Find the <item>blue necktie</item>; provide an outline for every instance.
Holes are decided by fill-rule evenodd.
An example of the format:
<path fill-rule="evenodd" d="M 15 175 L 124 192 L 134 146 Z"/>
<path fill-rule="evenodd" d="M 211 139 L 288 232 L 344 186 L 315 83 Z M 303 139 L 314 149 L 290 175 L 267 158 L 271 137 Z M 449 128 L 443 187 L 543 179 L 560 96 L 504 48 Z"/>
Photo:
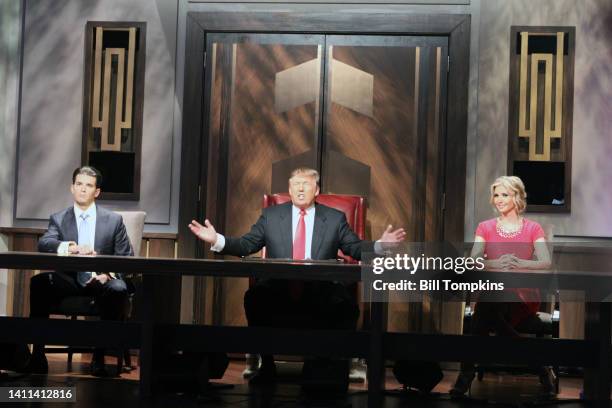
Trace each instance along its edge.
<path fill-rule="evenodd" d="M 93 249 L 93 243 L 91 243 L 91 233 L 92 223 L 88 221 L 89 215 L 84 213 L 80 215 L 81 220 L 78 231 L 78 245 L 81 246 L 86 245 Z M 81 286 L 85 286 L 91 277 L 93 272 L 84 272 L 82 271 L 77 273 L 77 281 Z"/>

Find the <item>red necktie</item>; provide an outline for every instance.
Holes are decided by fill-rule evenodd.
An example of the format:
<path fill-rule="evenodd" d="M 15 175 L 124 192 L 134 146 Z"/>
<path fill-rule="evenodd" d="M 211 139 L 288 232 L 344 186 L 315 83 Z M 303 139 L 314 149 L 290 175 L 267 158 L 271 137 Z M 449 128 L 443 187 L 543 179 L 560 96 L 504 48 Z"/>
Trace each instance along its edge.
<path fill-rule="evenodd" d="M 304 217 L 306 213 L 305 209 L 300 209 L 300 218 L 299 218 L 295 234 L 295 238 L 293 244 L 293 253 L 292 255 L 293 259 L 297 259 L 301 260 L 305 259 L 306 230 Z M 303 282 L 297 281 L 289 281 L 288 285 L 291 298 L 295 301 L 299 299 L 303 290 Z"/>
<path fill-rule="evenodd" d="M 293 244 L 293 259 L 297 259 L 301 260 L 305 259 L 306 230 L 304 216 L 306 215 L 306 211 L 302 208 L 300 211 L 300 217 L 298 221 Z"/>

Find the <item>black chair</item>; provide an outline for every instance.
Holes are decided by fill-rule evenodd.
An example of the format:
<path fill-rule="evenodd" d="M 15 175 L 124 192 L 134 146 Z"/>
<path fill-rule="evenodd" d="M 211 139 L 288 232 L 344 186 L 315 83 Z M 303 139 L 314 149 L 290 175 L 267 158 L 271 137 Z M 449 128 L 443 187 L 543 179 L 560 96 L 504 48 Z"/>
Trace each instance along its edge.
<path fill-rule="evenodd" d="M 100 313 L 93 297 L 81 296 L 72 296 L 63 299 L 56 309 L 52 310 L 51 314 L 68 316 L 71 320 L 77 320 L 79 316 L 88 319 L 99 318 Z M 93 347 L 84 347 L 69 346 L 65 347 L 45 347 L 45 353 L 68 353 L 67 364 L 67 369 L 72 370 L 73 355 L 76 353 L 93 353 Z M 118 350 L 116 355 L 117 359 L 116 369 L 118 374 L 125 370 L 130 372 L 133 368 L 131 361 L 131 357 L 130 350 L 123 350 Z M 130 293 L 128 299 L 129 304 L 127 308 L 131 309 L 134 294 Z M 131 312 L 129 309 L 126 313 L 126 317 L 130 316 Z"/>
<path fill-rule="evenodd" d="M 556 290 L 554 293 L 542 293 L 543 300 L 540 309 L 536 314 L 521 322 L 515 329 L 522 335 L 540 338 L 559 338 L 559 294 Z M 482 381 L 486 372 L 503 372 L 515 374 L 526 373 L 532 373 L 537 374 L 534 369 L 523 366 L 489 365 L 477 364 L 476 369 L 477 380 Z M 466 327 L 470 327 L 473 313 L 473 307 L 466 307 L 464 318 L 464 333 Z M 553 370 L 556 376 L 555 387 L 555 391 L 559 393 L 559 366 L 552 366 Z M 467 304 L 470 305 L 469 298 Z"/>
<path fill-rule="evenodd" d="M 537 314 L 525 320 L 518 325 L 516 329 L 521 335 L 538 337 L 539 338 L 559 338 L 559 321 L 560 317 L 559 306 L 559 292 L 555 290 L 554 292 L 541 291 L 540 295 L 542 299 L 540 310 Z M 486 372 L 504 372 L 517 374 L 522 373 L 534 373 L 535 369 L 530 369 L 524 366 L 482 365 L 477 365 L 476 370 L 477 380 L 482 381 Z M 548 250 L 552 255 L 552 249 L 550 246 L 554 239 L 553 226 L 549 224 L 543 226 L 546 236 L 546 241 L 549 246 Z M 464 334 L 466 327 L 470 327 L 473 310 L 473 304 L 472 307 L 466 307 L 464 315 Z M 555 392 L 559 393 L 559 367 L 556 365 L 552 367 L 556 377 L 555 382 Z M 469 294 L 466 302 L 466 306 L 470 304 Z"/>

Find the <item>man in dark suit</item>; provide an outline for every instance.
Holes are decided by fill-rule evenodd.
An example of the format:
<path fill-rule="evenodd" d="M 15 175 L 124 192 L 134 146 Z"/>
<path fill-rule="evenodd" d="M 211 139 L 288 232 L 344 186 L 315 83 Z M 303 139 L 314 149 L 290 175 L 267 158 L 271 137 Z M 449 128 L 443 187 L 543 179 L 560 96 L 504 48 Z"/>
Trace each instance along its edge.
<path fill-rule="evenodd" d="M 121 216 L 96 205 L 95 200 L 100 194 L 101 177 L 98 171 L 92 167 L 84 166 L 73 171 L 71 190 L 74 200 L 74 205 L 50 216 L 48 229 L 38 242 L 39 252 L 57 253 L 61 255 L 106 255 L 133 256 L 133 251 Z M 126 283 L 119 274 L 112 273 L 78 272 L 57 271 L 38 274 L 31 279 L 30 290 L 30 317 L 35 318 L 48 318 L 50 310 L 68 296 L 93 296 L 99 309 L 101 318 L 107 320 L 120 320 L 124 318 L 128 294 Z M 48 368 L 43 345 L 36 344 L 28 367 L 34 372 L 46 373 Z M 102 376 L 106 374 L 104 367 L 104 351 L 96 348 L 92 361 L 92 370 L 93 374 Z"/>
<path fill-rule="evenodd" d="M 362 252 L 371 251 L 382 242 L 396 243 L 405 239 L 404 229 L 393 230 L 390 224 L 375 245 L 361 240 L 350 228 L 343 212 L 314 202 L 319 192 L 319 175 L 317 171 L 309 168 L 298 168 L 292 172 L 289 182 L 289 194 L 292 202 L 266 208 L 248 233 L 239 238 L 224 237 L 216 232 L 212 224 L 206 219 L 203 226 L 194 220 L 189 226 L 192 232 L 200 239 L 212 245 L 211 250 L 222 254 L 245 256 L 257 252 L 265 246 L 268 258 L 284 258 L 325 260 L 336 259 L 338 249 L 357 260 L 361 259 Z M 344 285 L 331 282 L 298 282 L 279 280 L 266 280 L 258 282 L 245 293 L 244 304 L 249 326 L 318 328 L 335 328 L 350 329 L 355 327 L 360 312 L 355 301 Z M 275 370 L 272 356 L 263 356 L 258 378 L 274 378 Z"/>

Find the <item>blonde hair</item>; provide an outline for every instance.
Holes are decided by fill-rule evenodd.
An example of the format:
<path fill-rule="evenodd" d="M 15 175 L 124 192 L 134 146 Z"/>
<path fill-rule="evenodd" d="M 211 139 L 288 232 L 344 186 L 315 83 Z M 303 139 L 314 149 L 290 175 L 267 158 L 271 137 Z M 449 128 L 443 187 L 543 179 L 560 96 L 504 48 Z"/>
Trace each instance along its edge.
<path fill-rule="evenodd" d="M 495 187 L 502 186 L 513 193 L 513 200 L 518 213 L 520 214 L 525 211 L 527 204 L 525 187 L 523 182 L 518 176 L 500 176 L 490 185 L 490 203 L 495 209 L 494 199 Z"/>
<path fill-rule="evenodd" d="M 291 172 L 291 174 L 289 180 L 298 175 L 303 175 L 309 177 L 314 177 L 317 185 L 319 185 L 320 177 L 320 176 L 317 170 L 311 168 L 305 167 L 300 167 L 295 169 Z"/>

